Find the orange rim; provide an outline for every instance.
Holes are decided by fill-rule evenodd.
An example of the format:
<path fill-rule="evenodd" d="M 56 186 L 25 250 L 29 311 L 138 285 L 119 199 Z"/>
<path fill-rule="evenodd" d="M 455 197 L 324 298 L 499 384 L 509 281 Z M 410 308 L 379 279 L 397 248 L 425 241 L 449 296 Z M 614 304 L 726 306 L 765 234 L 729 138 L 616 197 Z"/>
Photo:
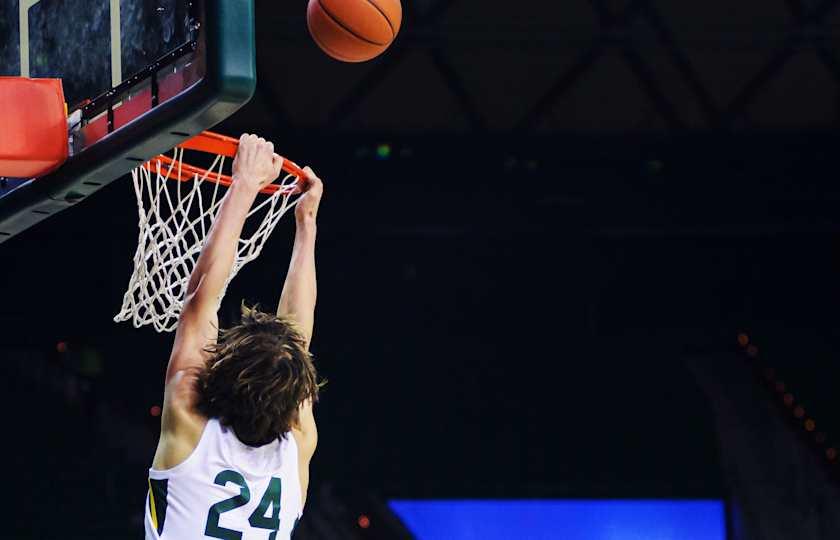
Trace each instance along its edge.
<path fill-rule="evenodd" d="M 228 187 L 233 183 L 233 179 L 230 175 L 218 174 L 209 175 L 207 170 L 187 163 L 178 164 L 173 158 L 163 155 L 159 155 L 144 163 L 143 167 L 152 172 L 156 172 L 153 163 L 158 162 L 158 168 L 172 168 L 168 178 L 181 181 L 191 181 L 195 175 Z M 179 148 L 226 156 L 231 158 L 235 156 L 238 148 L 239 140 L 231 137 L 208 131 L 204 131 L 198 135 L 178 145 Z M 297 164 L 283 157 L 283 171 L 300 179 L 305 176 L 303 171 Z M 278 184 L 270 184 L 259 190 L 265 194 L 273 194 L 284 187 Z M 298 190 L 296 185 L 292 190 Z"/>

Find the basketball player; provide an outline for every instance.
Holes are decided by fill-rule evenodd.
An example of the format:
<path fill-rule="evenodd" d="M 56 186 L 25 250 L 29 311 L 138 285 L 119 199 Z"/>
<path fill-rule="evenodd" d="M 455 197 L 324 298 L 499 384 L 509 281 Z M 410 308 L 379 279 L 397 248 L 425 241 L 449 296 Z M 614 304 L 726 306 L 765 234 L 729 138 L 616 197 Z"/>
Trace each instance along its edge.
<path fill-rule="evenodd" d="M 244 221 L 260 189 L 276 179 L 281 172 L 282 159 L 264 139 L 243 134 L 232 166 L 234 182 L 223 199 L 215 221 L 191 276 L 166 374 L 160 438 L 149 475 L 149 490 L 145 512 L 145 540 L 182 540 L 202 538 L 288 540 L 303 510 L 308 484 L 308 467 L 316 447 L 317 435 L 312 405 L 318 394 L 317 374 L 308 350 L 313 328 L 316 295 L 315 248 L 316 218 L 323 185 L 310 168 L 305 168 L 304 191 L 295 210 L 296 232 L 291 261 L 276 315 L 245 309 L 239 325 L 219 333 L 216 313 L 224 285 L 231 270 Z"/>

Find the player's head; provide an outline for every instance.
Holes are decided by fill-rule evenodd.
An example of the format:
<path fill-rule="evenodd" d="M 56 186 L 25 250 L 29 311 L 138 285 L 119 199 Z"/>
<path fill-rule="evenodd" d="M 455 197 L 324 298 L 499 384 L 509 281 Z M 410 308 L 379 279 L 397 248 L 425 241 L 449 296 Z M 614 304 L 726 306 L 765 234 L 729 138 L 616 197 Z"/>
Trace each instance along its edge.
<path fill-rule="evenodd" d="M 291 429 L 298 420 L 298 407 L 307 399 L 317 399 L 319 386 L 317 374 L 303 337 L 291 320 L 244 307 L 240 324 L 222 332 L 216 345 L 210 350 L 211 356 L 197 378 L 198 410 L 206 416 L 218 418 L 222 424 L 232 427 L 239 439 L 245 444 L 259 446 L 270 442 Z"/>

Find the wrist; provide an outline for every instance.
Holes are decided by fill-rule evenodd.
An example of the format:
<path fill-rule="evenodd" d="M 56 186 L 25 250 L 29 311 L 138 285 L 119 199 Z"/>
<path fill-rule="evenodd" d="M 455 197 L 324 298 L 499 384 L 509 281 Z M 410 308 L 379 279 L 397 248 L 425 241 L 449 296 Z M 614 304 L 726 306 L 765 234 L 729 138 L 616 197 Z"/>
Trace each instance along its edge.
<path fill-rule="evenodd" d="M 296 216 L 296 225 L 298 230 L 315 232 L 317 228 L 316 217 L 307 215 L 300 217 Z"/>
<path fill-rule="evenodd" d="M 249 179 L 240 174 L 233 173 L 232 182 L 228 190 L 234 190 L 243 193 L 253 193 L 255 196 L 259 191 L 259 186 L 254 182 L 250 182 Z"/>
<path fill-rule="evenodd" d="M 235 178 L 233 183 L 229 186 L 226 198 L 230 199 L 235 202 L 236 206 L 242 206 L 250 209 L 257 197 L 259 190 L 245 182 L 237 182 Z"/>

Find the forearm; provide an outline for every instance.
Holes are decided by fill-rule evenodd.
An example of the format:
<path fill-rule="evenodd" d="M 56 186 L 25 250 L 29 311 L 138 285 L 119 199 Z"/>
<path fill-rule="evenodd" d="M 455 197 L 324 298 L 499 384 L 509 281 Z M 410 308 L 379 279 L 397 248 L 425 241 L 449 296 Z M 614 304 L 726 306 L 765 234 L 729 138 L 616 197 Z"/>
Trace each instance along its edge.
<path fill-rule="evenodd" d="M 314 219 L 298 220 L 292 256 L 278 307 L 277 314 L 281 316 L 289 316 L 294 319 L 303 333 L 308 344 L 311 339 L 314 323 L 314 312 L 317 294 L 315 255 L 315 244 L 317 227 Z"/>
<path fill-rule="evenodd" d="M 217 312 L 219 301 L 231 272 L 235 260 L 244 223 L 260 189 L 278 177 L 282 167 L 282 158 L 273 152 L 273 144 L 251 134 L 243 134 L 240 138 L 236 154 L 232 166 L 234 180 L 221 202 L 189 280 L 179 320 L 167 374 L 167 382 L 178 372 L 191 368 L 202 368 L 209 354 L 207 346 L 215 342 L 218 336 L 218 319 Z"/>
<path fill-rule="evenodd" d="M 212 302 L 214 307 L 228 278 L 234 262 L 239 240 L 245 220 L 256 196 L 256 191 L 241 183 L 233 182 L 221 204 L 218 212 L 189 281 L 187 295 L 188 301 Z"/>

